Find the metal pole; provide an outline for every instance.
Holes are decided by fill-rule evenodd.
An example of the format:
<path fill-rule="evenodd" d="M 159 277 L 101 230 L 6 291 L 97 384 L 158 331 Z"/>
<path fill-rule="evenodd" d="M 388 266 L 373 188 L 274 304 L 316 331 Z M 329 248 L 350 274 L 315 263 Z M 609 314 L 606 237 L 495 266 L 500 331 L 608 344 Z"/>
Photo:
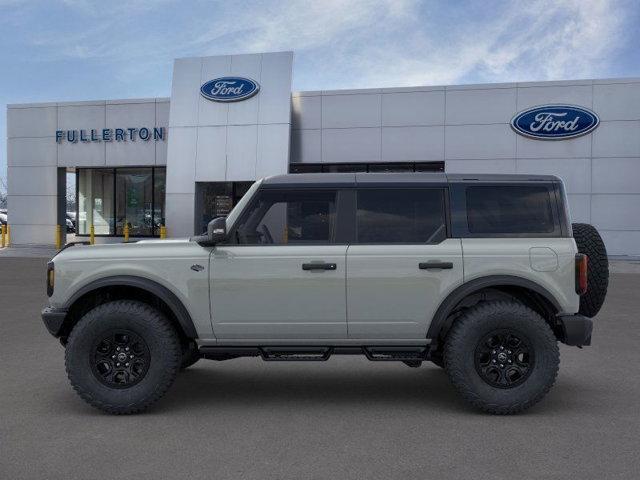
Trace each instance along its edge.
<path fill-rule="evenodd" d="M 90 244 L 93 245 L 95 244 L 95 233 L 94 226 L 92 223 L 90 226 Z"/>
<path fill-rule="evenodd" d="M 62 236 L 62 232 L 61 225 L 56 225 L 55 244 L 57 249 L 59 250 L 61 247 Z"/>
<path fill-rule="evenodd" d="M 4 224 L 0 226 L 1 240 L 1 247 L 4 248 L 6 244 L 6 224 L 5 226 Z"/>
<path fill-rule="evenodd" d="M 123 229 L 124 237 L 124 241 L 126 244 L 129 240 L 129 228 L 128 224 L 125 219 L 124 231 Z"/>

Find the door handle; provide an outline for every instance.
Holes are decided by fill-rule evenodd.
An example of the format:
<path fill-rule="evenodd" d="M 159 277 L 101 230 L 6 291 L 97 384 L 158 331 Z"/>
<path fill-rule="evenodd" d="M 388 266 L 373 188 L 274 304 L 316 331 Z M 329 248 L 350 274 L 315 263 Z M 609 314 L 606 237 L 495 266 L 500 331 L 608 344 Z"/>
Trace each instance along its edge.
<path fill-rule="evenodd" d="M 303 263 L 302 265 L 302 269 L 306 271 L 315 270 L 336 270 L 337 268 L 337 264 L 335 263 Z"/>
<path fill-rule="evenodd" d="M 419 263 L 419 269 L 423 270 L 438 269 L 452 269 L 453 267 L 453 263 L 451 262 L 432 261 L 428 262 L 423 262 Z"/>

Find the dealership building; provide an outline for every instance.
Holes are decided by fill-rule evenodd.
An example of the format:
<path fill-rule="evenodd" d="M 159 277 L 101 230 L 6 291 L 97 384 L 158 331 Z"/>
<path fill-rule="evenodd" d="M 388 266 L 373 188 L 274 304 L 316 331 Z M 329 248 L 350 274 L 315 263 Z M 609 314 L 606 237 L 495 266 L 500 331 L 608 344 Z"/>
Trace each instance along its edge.
<path fill-rule="evenodd" d="M 600 231 L 611 255 L 640 255 L 640 78 L 337 90 L 291 92 L 293 52 L 279 52 L 175 59 L 170 97 L 9 105 L 7 110 L 8 216 L 13 244 L 55 244 L 56 225 L 65 225 L 67 173 L 75 172 L 77 203 L 76 229 L 79 236 L 89 235 L 93 226 L 97 242 L 121 241 L 126 225 L 132 239 L 158 236 L 164 224 L 169 237 L 183 237 L 202 232 L 210 218 L 226 214 L 256 179 L 270 175 L 307 172 L 420 172 L 556 174 L 564 180 L 574 222 L 593 223 Z"/>

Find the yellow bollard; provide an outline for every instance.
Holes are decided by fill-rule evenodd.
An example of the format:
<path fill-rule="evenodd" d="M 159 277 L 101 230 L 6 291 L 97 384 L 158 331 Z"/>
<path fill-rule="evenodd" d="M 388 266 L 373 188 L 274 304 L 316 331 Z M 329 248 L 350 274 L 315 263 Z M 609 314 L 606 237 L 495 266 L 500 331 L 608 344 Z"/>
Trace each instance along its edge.
<path fill-rule="evenodd" d="M 62 233 L 61 227 L 60 225 L 56 225 L 55 241 L 56 249 L 60 250 L 59 249 L 61 248 L 62 238 Z"/>
<path fill-rule="evenodd" d="M 10 246 L 11 242 L 11 231 L 10 226 L 8 223 L 6 226 L 6 233 L 7 231 L 6 238 L 6 246 Z"/>
<path fill-rule="evenodd" d="M 162 239 L 166 239 L 166 226 L 162 225 L 160 227 L 160 238 Z"/>
<path fill-rule="evenodd" d="M 95 231 L 93 223 L 90 227 L 90 244 L 93 245 L 95 244 Z"/>
<path fill-rule="evenodd" d="M 4 248 L 6 244 L 6 225 L 2 225 L 0 228 L 1 243 L 0 244 L 1 247 Z"/>
<path fill-rule="evenodd" d="M 124 228 L 123 231 L 124 237 L 124 241 L 126 244 L 129 240 L 129 228 L 128 223 L 125 222 Z"/>

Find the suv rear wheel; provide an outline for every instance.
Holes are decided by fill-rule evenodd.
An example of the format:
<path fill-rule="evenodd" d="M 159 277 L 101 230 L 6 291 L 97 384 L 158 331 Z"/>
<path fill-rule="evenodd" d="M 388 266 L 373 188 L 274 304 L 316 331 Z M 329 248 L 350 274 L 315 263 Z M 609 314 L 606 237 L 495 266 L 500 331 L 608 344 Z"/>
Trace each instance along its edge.
<path fill-rule="evenodd" d="M 559 349 L 554 334 L 542 317 L 524 305 L 517 302 L 496 301 L 478 304 L 459 318 L 447 336 L 444 352 L 445 369 L 455 387 L 469 403 L 486 412 L 497 414 L 511 414 L 525 410 L 541 400 L 555 382 L 559 366 Z"/>
<path fill-rule="evenodd" d="M 74 389 L 86 402 L 99 409 L 114 414 L 129 414 L 143 411 L 161 398 L 174 381 L 182 360 L 180 343 L 175 330 L 161 312 L 142 302 L 123 300 L 102 304 L 85 314 L 74 327 L 68 339 L 65 356 L 67 374 Z"/>

